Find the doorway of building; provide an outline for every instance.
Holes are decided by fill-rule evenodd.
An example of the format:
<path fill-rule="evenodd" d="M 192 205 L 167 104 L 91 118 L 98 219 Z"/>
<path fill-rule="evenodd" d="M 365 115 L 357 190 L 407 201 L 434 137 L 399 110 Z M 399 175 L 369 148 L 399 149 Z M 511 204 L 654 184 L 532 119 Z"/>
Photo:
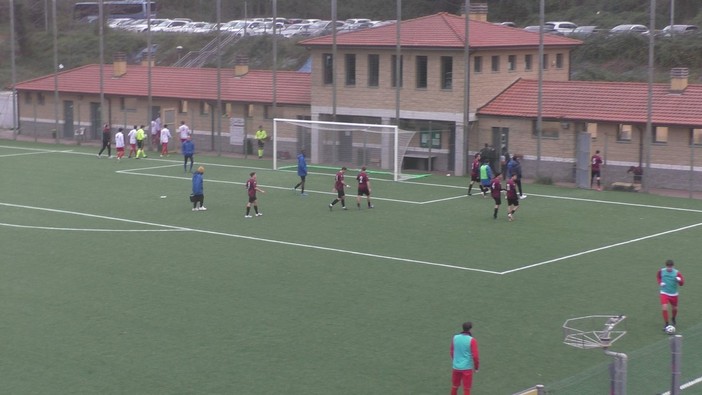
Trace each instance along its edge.
<path fill-rule="evenodd" d="M 503 174 L 506 169 L 506 165 L 509 159 L 508 156 L 512 154 L 509 153 L 509 128 L 501 127 L 492 127 L 492 145 L 496 152 L 496 158 L 492 158 L 491 166 L 495 171 L 499 171 Z"/>
<path fill-rule="evenodd" d="M 90 127 L 89 138 L 94 140 L 101 138 L 100 134 L 102 130 L 101 119 L 101 107 L 99 102 L 90 102 Z"/>
<path fill-rule="evenodd" d="M 63 135 L 64 138 L 73 138 L 74 134 L 74 105 L 73 101 L 64 101 L 63 112 L 64 112 L 63 117 L 64 120 Z"/>

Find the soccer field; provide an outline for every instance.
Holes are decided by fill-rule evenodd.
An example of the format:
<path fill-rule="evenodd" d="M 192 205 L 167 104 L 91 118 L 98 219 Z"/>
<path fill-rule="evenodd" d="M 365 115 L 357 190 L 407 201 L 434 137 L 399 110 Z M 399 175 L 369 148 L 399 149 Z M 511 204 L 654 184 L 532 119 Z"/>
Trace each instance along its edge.
<path fill-rule="evenodd" d="M 666 259 L 673 259 L 688 281 L 682 289 L 678 333 L 685 337 L 683 383 L 702 377 L 702 322 L 699 255 L 702 236 L 702 205 L 700 201 L 622 192 L 603 192 L 525 184 L 526 195 L 513 223 L 507 221 L 506 200 L 496 221 L 492 217 L 493 199 L 465 195 L 468 178 L 431 175 L 408 183 L 371 178 L 375 209 L 355 209 L 355 168 L 347 171 L 347 211 L 327 208 L 334 196 L 332 172 L 311 169 L 304 197 L 291 189 L 299 180 L 295 171 L 272 171 L 270 161 L 195 155 L 196 164 L 205 166 L 205 212 L 193 212 L 189 201 L 191 174 L 183 172 L 181 157 L 118 160 L 95 157 L 95 148 L 2 141 L 0 145 L 2 196 L 0 200 L 0 238 L 3 248 L 3 274 L 0 278 L 3 346 L 0 362 L 3 393 L 256 394 L 446 394 L 450 387 L 449 343 L 463 321 L 472 320 L 481 353 L 481 370 L 475 375 L 474 394 L 511 394 L 535 384 L 551 385 L 558 394 L 602 394 L 609 384 L 602 364 L 612 361 L 599 350 L 578 350 L 564 345 L 561 325 L 570 318 L 595 314 L 626 314 L 626 334 L 611 350 L 634 355 L 629 370 L 629 393 L 660 393 L 668 390 L 670 357 L 662 324 L 655 273 Z M 244 219 L 247 198 L 244 186 L 250 172 L 257 171 L 259 186 L 268 193 L 258 195 L 262 217 Z M 574 392 L 567 386 L 585 377 Z"/>

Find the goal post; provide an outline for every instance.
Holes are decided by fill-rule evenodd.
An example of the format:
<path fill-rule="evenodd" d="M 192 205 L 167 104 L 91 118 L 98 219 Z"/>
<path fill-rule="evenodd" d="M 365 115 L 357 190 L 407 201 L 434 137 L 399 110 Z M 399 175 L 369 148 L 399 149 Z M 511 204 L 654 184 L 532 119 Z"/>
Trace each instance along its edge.
<path fill-rule="evenodd" d="M 273 166 L 274 170 L 295 168 L 297 154 L 304 148 L 308 167 L 337 169 L 343 166 L 354 168 L 366 167 L 370 171 L 377 174 L 386 174 L 396 181 L 425 176 L 414 174 L 410 175 L 402 173 L 402 162 L 408 147 L 416 132 L 402 130 L 393 125 L 304 120 L 276 118 L 273 122 Z"/>

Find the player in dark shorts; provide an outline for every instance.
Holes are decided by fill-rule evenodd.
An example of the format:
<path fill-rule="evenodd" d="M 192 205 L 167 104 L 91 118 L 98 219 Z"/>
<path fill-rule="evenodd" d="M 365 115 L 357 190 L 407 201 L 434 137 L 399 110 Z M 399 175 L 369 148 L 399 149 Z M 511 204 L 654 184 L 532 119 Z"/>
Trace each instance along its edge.
<path fill-rule="evenodd" d="M 480 174 L 481 156 L 479 152 L 474 155 L 474 159 L 471 166 L 471 179 L 468 190 L 467 195 L 471 197 L 471 191 L 473 186 L 476 181 L 480 188 L 481 192 L 484 192 L 482 185 L 480 183 Z"/>
<path fill-rule="evenodd" d="M 598 149 L 595 154 L 591 158 L 591 189 L 592 187 L 593 181 L 596 181 L 598 191 L 601 191 L 601 174 L 600 176 L 601 169 L 601 165 L 603 161 L 600 155 L 600 151 Z"/>
<path fill-rule="evenodd" d="M 500 172 L 495 172 L 494 177 L 491 182 L 490 187 L 491 185 L 491 194 L 495 202 L 493 217 L 496 220 L 499 207 L 501 204 L 501 193 L 502 189 L 500 181 Z"/>
<path fill-rule="evenodd" d="M 248 202 L 246 206 L 246 211 L 245 218 L 253 218 L 250 214 L 250 209 L 253 204 L 255 212 L 255 217 L 262 216 L 258 209 L 256 192 L 266 193 L 263 190 L 257 187 L 257 177 L 255 172 L 251 172 L 250 177 L 247 181 L 245 185 L 248 195 Z"/>
<path fill-rule="evenodd" d="M 371 191 L 371 187 L 370 183 L 369 178 L 366 172 L 366 168 L 365 166 L 361 168 L 361 172 L 357 175 L 356 180 L 358 181 L 357 198 L 357 208 L 360 209 L 360 205 L 361 197 L 365 195 L 367 199 L 367 205 L 369 209 L 375 208 L 374 207 L 371 202 L 371 196 L 370 198 Z"/>
<path fill-rule="evenodd" d="M 508 219 L 510 222 L 514 220 L 514 215 L 519 207 L 519 196 L 517 191 L 518 189 L 516 181 L 517 181 L 518 175 L 516 174 L 512 174 L 506 185 L 506 194 L 508 206 Z"/>
<path fill-rule="evenodd" d="M 328 206 L 331 212 L 333 207 L 336 203 L 341 202 L 343 210 L 346 210 L 345 201 L 345 187 L 349 187 L 344 183 L 344 175 L 347 169 L 346 167 L 342 167 L 335 175 L 335 180 L 334 189 L 337 193 L 337 198 L 332 201 Z"/>

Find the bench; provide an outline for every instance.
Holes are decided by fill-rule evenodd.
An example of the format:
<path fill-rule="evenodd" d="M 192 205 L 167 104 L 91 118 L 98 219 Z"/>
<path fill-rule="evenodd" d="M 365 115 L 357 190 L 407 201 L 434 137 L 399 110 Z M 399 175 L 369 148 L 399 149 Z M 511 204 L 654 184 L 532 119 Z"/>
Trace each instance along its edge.
<path fill-rule="evenodd" d="M 405 153 L 403 160 L 403 169 L 428 170 L 435 170 L 435 160 L 437 157 L 437 155 L 431 155 L 427 153 Z"/>

